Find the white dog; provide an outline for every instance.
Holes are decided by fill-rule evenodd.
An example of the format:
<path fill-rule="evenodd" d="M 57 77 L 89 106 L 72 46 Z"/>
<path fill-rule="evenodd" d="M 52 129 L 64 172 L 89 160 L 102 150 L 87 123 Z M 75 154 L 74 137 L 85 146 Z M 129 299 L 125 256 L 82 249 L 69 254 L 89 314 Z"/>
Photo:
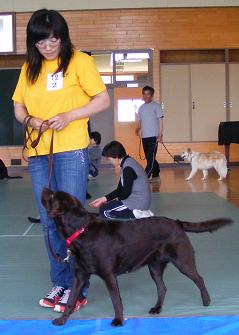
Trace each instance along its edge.
<path fill-rule="evenodd" d="M 199 169 L 203 171 L 203 176 L 202 180 L 206 180 L 208 175 L 208 171 L 210 168 L 214 168 L 217 172 L 219 176 L 219 181 L 227 177 L 227 161 L 224 155 L 219 152 L 203 153 L 191 151 L 191 149 L 187 149 L 189 150 L 183 152 L 181 156 L 183 158 L 190 162 L 191 164 L 192 169 L 190 174 L 186 180 L 190 180 L 196 173 Z"/>

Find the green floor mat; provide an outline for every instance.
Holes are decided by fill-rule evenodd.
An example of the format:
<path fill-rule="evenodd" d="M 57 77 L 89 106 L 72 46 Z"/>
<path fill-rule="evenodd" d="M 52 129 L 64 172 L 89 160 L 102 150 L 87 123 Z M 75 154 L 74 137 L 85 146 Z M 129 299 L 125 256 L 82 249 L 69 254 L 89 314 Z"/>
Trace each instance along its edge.
<path fill-rule="evenodd" d="M 238 288 L 239 276 L 238 246 L 239 226 L 239 209 L 212 193 L 153 193 L 152 209 L 155 214 L 192 221 L 197 221 L 220 217 L 229 217 L 238 223 L 214 233 L 188 234 L 195 249 L 199 273 L 203 276 L 212 299 L 211 307 L 203 307 L 197 287 L 187 278 L 182 275 L 170 264 L 167 269 L 164 278 L 168 289 L 163 310 L 162 316 L 221 315 L 238 313 L 239 292 Z M 29 215 L 37 215 L 28 175 L 22 180 L 1 181 L 0 220 L 0 292 L 1 298 L 0 319 L 51 319 L 57 315 L 52 311 L 38 306 L 38 299 L 42 297 L 50 287 L 48 265 L 42 237 L 42 232 L 40 224 L 34 224 L 29 231 L 30 225 L 25 218 Z M 156 301 L 156 288 L 148 273 L 147 267 L 134 273 L 118 277 L 124 306 L 125 316 L 148 316 L 147 311 Z M 113 310 L 109 296 L 101 279 L 93 275 L 91 282 L 91 286 L 88 299 L 88 305 L 80 311 L 74 314 L 71 318 L 88 318 L 113 317 Z M 106 178 L 99 179 L 90 183 L 89 190 L 94 198 L 110 191 L 117 181 L 117 176 L 109 173 Z"/>

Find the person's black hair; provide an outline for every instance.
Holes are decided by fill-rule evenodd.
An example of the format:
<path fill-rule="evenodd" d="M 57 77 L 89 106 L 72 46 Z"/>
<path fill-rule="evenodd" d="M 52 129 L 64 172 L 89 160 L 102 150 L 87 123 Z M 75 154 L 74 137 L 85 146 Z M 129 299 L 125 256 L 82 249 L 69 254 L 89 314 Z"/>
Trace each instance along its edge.
<path fill-rule="evenodd" d="M 149 86 L 145 86 L 144 88 L 143 86 L 142 92 L 144 95 L 145 91 L 150 91 L 151 95 L 155 95 L 154 94 L 155 91 L 153 87 Z"/>
<path fill-rule="evenodd" d="M 103 148 L 102 156 L 106 157 L 115 158 L 122 158 L 126 156 L 126 152 L 124 147 L 120 142 L 116 141 L 113 141 L 109 143 Z"/>
<path fill-rule="evenodd" d="M 73 54 L 73 45 L 70 38 L 68 26 L 65 20 L 61 14 L 53 10 L 42 9 L 33 13 L 28 23 L 27 28 L 27 36 L 26 43 L 27 51 L 26 55 L 27 71 L 27 79 L 30 84 L 34 84 L 38 78 L 42 66 L 42 62 L 44 58 L 37 49 L 36 43 L 52 36 L 61 41 L 60 48 L 58 70 L 57 68 L 56 72 L 63 71 L 63 74 L 65 74 L 71 58 Z"/>
<path fill-rule="evenodd" d="M 93 138 L 96 144 L 100 144 L 101 142 L 101 134 L 99 132 L 95 131 L 91 132 L 90 132 L 89 136 L 92 140 Z"/>

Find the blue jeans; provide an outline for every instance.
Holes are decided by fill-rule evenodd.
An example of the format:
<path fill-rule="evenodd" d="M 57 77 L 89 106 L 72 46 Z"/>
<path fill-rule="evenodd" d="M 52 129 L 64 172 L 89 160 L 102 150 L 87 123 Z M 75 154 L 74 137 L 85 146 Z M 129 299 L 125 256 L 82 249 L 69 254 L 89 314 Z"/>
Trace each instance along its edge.
<path fill-rule="evenodd" d="M 60 263 L 55 260 L 48 247 L 47 234 L 49 234 L 50 243 L 55 254 L 59 254 L 61 258 L 66 258 L 66 243 L 58 234 L 54 221 L 46 216 L 47 214 L 41 202 L 41 194 L 43 187 L 48 186 L 48 155 L 29 157 L 29 170 L 30 174 L 36 201 L 40 216 L 40 218 L 43 228 L 46 247 L 50 264 L 50 275 L 53 286 L 57 285 L 67 288 L 72 288 L 73 276 L 74 269 L 72 256 L 69 263 Z M 88 155 L 88 149 L 80 149 L 82 150 L 77 150 L 53 154 L 53 167 L 51 181 L 51 189 L 54 191 L 65 191 L 76 197 L 84 204 L 86 193 L 88 172 L 89 168 Z M 85 287 L 84 291 L 88 288 L 89 287 Z M 81 292 L 85 295 L 86 292 Z M 47 230 L 47 224 L 48 226 L 48 233 Z"/>

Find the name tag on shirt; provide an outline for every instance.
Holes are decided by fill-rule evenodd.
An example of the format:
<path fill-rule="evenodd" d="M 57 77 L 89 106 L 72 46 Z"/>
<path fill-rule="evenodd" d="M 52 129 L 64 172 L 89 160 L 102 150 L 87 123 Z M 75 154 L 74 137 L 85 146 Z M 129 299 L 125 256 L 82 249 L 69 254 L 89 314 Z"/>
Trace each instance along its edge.
<path fill-rule="evenodd" d="M 63 88 L 63 71 L 51 74 L 48 74 L 47 79 L 47 91 L 59 90 Z"/>

